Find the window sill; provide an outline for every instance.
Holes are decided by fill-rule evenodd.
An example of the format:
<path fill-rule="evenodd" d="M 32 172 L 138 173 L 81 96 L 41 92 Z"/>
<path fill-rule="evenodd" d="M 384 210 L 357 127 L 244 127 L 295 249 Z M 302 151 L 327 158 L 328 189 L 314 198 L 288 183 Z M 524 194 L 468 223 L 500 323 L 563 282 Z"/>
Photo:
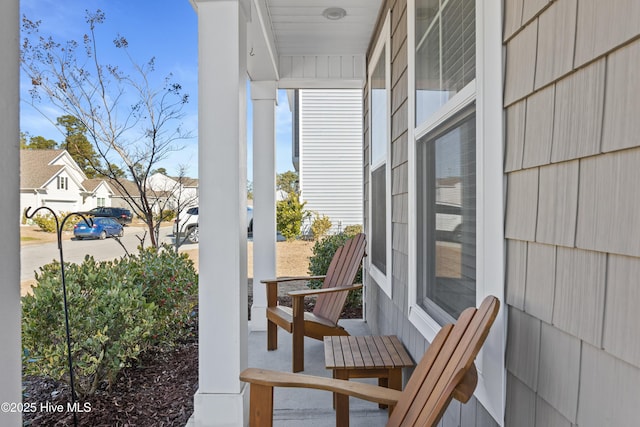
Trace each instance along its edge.
<path fill-rule="evenodd" d="M 390 276 L 384 274 L 374 266 L 370 263 L 368 266 L 368 273 L 371 278 L 386 295 L 390 298 L 392 297 L 391 281 L 387 278 Z"/>

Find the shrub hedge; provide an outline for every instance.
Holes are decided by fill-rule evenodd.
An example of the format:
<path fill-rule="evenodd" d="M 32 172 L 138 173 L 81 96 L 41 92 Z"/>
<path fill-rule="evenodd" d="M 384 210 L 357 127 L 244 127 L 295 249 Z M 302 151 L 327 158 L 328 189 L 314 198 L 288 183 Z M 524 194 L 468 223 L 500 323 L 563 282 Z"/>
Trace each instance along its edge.
<path fill-rule="evenodd" d="M 341 233 L 327 236 L 321 240 L 316 241 L 312 249 L 313 254 L 310 258 L 309 270 L 308 271 L 310 275 L 325 275 L 333 257 L 338 248 L 343 245 L 346 241 L 360 232 L 361 232 L 362 226 L 349 226 Z M 346 304 L 349 307 L 359 307 L 362 303 L 362 294 L 361 290 L 349 292 Z M 315 289 L 319 288 L 323 282 L 318 280 L 309 281 L 309 287 Z M 362 283 L 362 268 L 360 267 L 353 283 Z"/>
<path fill-rule="evenodd" d="M 122 367 L 129 365 L 144 350 L 155 345 L 167 345 L 193 332 L 185 325 L 193 315 L 197 291 L 197 275 L 192 261 L 184 254 L 180 254 L 166 248 L 146 248 L 138 254 L 113 261 L 98 262 L 88 255 L 81 264 L 65 264 L 65 273 L 69 311 L 76 392 L 81 396 L 92 395 L 105 381 L 109 387 Z M 24 369 L 26 374 L 45 375 L 55 379 L 68 382 L 67 354 L 62 291 L 60 280 L 60 264 L 55 262 L 42 267 L 36 276 L 37 284 L 33 289 L 33 293 L 22 298 L 22 340 L 25 358 Z"/>

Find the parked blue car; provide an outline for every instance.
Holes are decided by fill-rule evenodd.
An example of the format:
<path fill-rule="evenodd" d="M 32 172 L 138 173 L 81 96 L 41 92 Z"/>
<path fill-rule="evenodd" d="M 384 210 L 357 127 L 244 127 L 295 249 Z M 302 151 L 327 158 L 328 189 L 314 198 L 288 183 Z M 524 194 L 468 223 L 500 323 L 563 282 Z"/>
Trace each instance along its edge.
<path fill-rule="evenodd" d="M 104 239 L 107 237 L 114 236 L 122 237 L 124 233 L 124 228 L 119 222 L 112 218 L 100 217 L 94 217 L 92 226 L 88 223 L 82 220 L 74 226 L 74 235 L 77 240 L 81 240 L 85 238 Z"/>

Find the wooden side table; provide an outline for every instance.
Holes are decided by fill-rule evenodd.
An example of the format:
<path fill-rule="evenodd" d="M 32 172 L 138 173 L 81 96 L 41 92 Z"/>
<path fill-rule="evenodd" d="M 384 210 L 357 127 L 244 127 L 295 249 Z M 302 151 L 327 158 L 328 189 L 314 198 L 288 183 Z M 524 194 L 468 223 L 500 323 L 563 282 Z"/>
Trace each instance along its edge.
<path fill-rule="evenodd" d="M 408 354 L 399 339 L 395 336 L 324 336 L 325 364 L 327 369 L 332 369 L 334 378 L 347 380 L 351 378 L 378 378 L 378 385 L 402 391 L 402 368 L 414 366 L 414 362 Z M 349 427 L 349 396 L 334 394 L 334 404 L 336 411 L 336 426 L 341 427 Z M 393 408 L 389 408 L 390 414 Z"/>

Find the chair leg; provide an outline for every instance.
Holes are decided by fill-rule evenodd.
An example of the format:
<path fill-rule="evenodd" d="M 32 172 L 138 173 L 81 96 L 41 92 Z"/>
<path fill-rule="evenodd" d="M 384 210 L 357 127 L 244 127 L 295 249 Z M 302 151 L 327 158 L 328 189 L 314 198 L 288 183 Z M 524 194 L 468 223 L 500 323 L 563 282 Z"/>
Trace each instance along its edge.
<path fill-rule="evenodd" d="M 350 420 L 349 409 L 349 396 L 337 393 L 334 393 L 334 406 L 336 418 L 336 427 L 349 427 Z M 341 369 L 339 370 L 334 370 L 334 377 L 338 379 L 349 380 L 349 371 L 345 369 Z"/>
<path fill-rule="evenodd" d="M 267 347 L 268 351 L 276 350 L 278 346 L 278 330 L 277 332 L 278 325 L 268 319 L 267 324 Z"/>
<path fill-rule="evenodd" d="M 293 372 L 299 372 L 304 370 L 304 342 L 305 330 L 303 298 L 295 297 L 292 301 L 292 312 L 293 316 L 292 339 Z"/>
<path fill-rule="evenodd" d="M 255 384 L 251 384 L 250 389 L 250 427 L 272 427 L 273 423 L 273 387 Z"/>
<path fill-rule="evenodd" d="M 402 392 L 402 370 L 398 368 L 393 369 L 389 369 L 388 385 L 387 383 L 388 388 L 394 389 Z M 392 405 L 389 408 L 389 415 L 391 415 L 396 406 Z"/>
<path fill-rule="evenodd" d="M 388 377 L 382 377 L 378 378 L 378 386 L 386 388 L 390 387 L 389 386 L 388 381 Z M 379 409 L 386 409 L 389 407 L 388 406 L 384 404 L 380 404 L 378 405 Z"/>
<path fill-rule="evenodd" d="M 304 370 L 304 327 L 300 328 L 296 325 L 293 329 L 292 338 L 292 342 L 293 372 L 299 372 Z"/>

